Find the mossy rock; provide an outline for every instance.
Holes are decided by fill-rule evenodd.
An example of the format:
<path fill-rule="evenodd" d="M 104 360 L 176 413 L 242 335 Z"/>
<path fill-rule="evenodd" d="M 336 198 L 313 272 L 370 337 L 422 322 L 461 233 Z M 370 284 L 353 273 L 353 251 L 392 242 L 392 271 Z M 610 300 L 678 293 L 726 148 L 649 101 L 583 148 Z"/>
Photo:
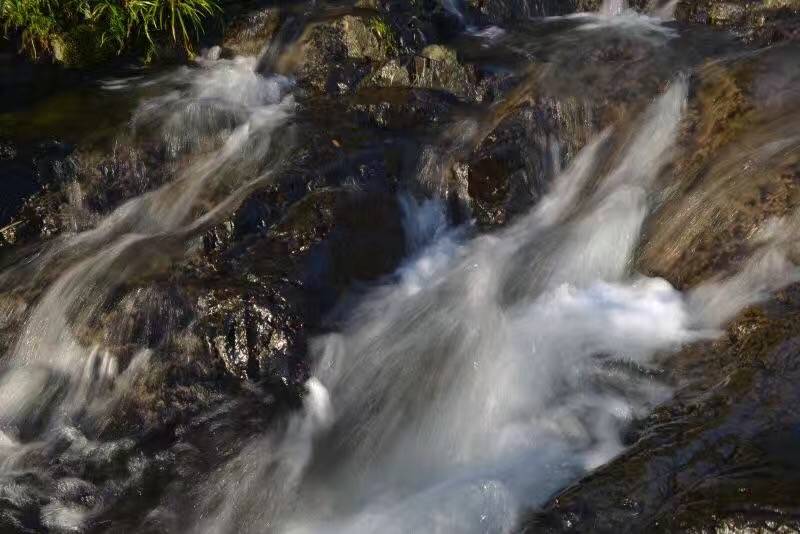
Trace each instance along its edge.
<path fill-rule="evenodd" d="M 460 64 L 454 49 L 439 45 L 429 45 L 414 60 L 414 76 L 413 85 L 422 88 L 446 91 L 463 98 L 472 99 L 477 98 L 476 79 L 474 71 L 469 66 Z"/>
<path fill-rule="evenodd" d="M 386 21 L 378 16 L 365 18 L 347 15 L 341 18 L 338 25 L 341 29 L 344 43 L 347 49 L 347 53 L 349 58 L 366 58 L 372 60 L 382 61 L 395 54 L 397 47 L 397 41 L 393 31 Z"/>

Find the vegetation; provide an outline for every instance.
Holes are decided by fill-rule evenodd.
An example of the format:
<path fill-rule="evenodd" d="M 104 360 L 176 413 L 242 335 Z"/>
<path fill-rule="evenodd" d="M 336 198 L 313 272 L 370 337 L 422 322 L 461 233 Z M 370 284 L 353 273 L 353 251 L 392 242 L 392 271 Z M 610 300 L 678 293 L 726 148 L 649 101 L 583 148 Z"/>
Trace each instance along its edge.
<path fill-rule="evenodd" d="M 141 50 L 148 59 L 156 54 L 159 43 L 167 41 L 191 51 L 203 27 L 204 21 L 221 11 L 217 0 L 0 0 L 0 20 L 6 33 L 17 32 L 20 36 L 23 49 L 35 58 L 43 53 L 51 53 L 60 60 L 59 55 L 66 56 L 76 55 L 90 62 L 110 53 L 119 53 L 127 49 Z"/>
<path fill-rule="evenodd" d="M 397 53 L 397 39 L 392 29 L 382 18 L 376 17 L 371 17 L 368 22 L 369 27 L 378 38 L 386 47 L 388 52 L 393 53 Z"/>

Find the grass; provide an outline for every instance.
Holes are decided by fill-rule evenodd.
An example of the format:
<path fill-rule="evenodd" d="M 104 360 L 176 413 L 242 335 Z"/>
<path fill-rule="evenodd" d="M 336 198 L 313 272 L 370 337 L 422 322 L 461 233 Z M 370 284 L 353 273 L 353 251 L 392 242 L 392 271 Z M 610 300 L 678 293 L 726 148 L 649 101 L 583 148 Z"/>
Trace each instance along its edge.
<path fill-rule="evenodd" d="M 205 23 L 221 11 L 217 0 L 0 0 L 0 19 L 5 33 L 16 32 L 20 37 L 22 47 L 33 59 L 48 53 L 55 55 L 59 47 L 55 43 L 67 43 L 74 48 L 90 48 L 95 52 L 120 52 L 133 49 L 142 51 L 147 58 L 152 58 L 156 54 L 160 44 L 166 42 L 181 47 L 191 54 Z"/>

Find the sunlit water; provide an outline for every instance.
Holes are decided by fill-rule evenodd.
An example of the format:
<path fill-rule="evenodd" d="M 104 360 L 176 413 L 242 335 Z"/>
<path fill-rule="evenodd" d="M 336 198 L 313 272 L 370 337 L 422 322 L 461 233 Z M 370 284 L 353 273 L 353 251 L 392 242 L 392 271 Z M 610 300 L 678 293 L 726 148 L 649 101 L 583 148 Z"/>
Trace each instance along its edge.
<path fill-rule="evenodd" d="M 792 281 L 797 274 L 776 248 L 768 248 L 736 277 L 682 295 L 663 280 L 642 277 L 631 271 L 631 259 L 647 211 L 654 180 L 669 159 L 686 100 L 686 82 L 679 78 L 647 112 L 638 131 L 611 172 L 598 178 L 597 156 L 607 139 L 604 135 L 585 148 L 532 213 L 498 235 L 464 241 L 458 229 L 445 228 L 436 203 L 427 202 L 409 212 L 409 233 L 418 244 L 420 228 L 430 242 L 398 271 L 396 283 L 377 289 L 355 309 L 343 331 L 315 340 L 311 346 L 317 364 L 303 408 L 283 434 L 265 433 L 210 479 L 200 494 L 199 514 L 187 531 L 233 532 L 511 532 L 523 507 L 537 504 L 570 481 L 622 451 L 621 433 L 627 424 L 670 395 L 667 387 L 654 378 L 654 356 L 691 341 L 715 337 L 719 326 L 742 306 L 764 297 L 764 291 Z M 590 181 L 596 187 L 588 197 L 583 194 Z"/>
<path fill-rule="evenodd" d="M 638 118 L 633 135 L 624 143 L 610 130 L 596 136 L 551 183 L 547 193 L 529 212 L 498 233 L 477 236 L 468 225 L 449 225 L 442 198 L 449 150 L 474 138 L 476 126 L 465 120 L 422 154 L 417 178 L 432 198 L 401 197 L 409 256 L 388 282 L 371 290 L 349 313 L 342 329 L 310 341 L 309 358 L 313 365 L 303 404 L 283 427 L 265 429 L 183 496 L 172 489 L 146 519 L 176 532 L 512 532 L 523 511 L 623 451 L 623 430 L 672 394 L 658 376 L 660 360 L 687 343 L 718 337 L 720 328 L 738 311 L 799 277 L 784 253 L 795 245 L 797 220 L 774 221 L 739 272 L 682 293 L 662 279 L 645 277 L 633 270 L 633 258 L 659 190 L 657 179 L 671 163 L 687 104 L 688 80 L 678 75 Z M 150 348 L 123 355 L 111 345 L 76 333 L 89 329 L 119 287 L 141 273 L 183 258 L 204 232 L 232 211 L 252 191 L 269 183 L 276 164 L 270 155 L 285 142 L 285 127 L 295 108 L 290 80 L 256 73 L 254 59 L 206 60 L 158 80 L 108 80 L 106 89 L 117 91 L 138 83 L 175 88 L 142 103 L 131 121 L 136 131 L 157 131 L 172 155 L 195 154 L 173 182 L 122 205 L 89 231 L 53 240 L 24 268 L 47 284 L 0 369 L 0 494 L 20 507 L 47 500 L 39 511 L 41 524 L 55 531 L 83 531 L 137 482 L 137 461 L 128 463 L 129 478 L 118 487 L 94 487 L 90 482 L 59 472 L 59 461 L 101 462 L 134 447 L 130 440 L 104 441 L 99 437 L 159 354 Z M 628 13 L 623 2 L 608 1 L 576 31 L 635 27 L 658 45 L 676 35 L 662 21 Z M 170 509 L 171 504 L 189 498 L 191 512 Z M 504 31 L 492 28 L 482 38 L 501 39 Z M 448 3 L 460 17 L 460 3 Z M 38 482 L 25 485 L 28 473 Z"/>

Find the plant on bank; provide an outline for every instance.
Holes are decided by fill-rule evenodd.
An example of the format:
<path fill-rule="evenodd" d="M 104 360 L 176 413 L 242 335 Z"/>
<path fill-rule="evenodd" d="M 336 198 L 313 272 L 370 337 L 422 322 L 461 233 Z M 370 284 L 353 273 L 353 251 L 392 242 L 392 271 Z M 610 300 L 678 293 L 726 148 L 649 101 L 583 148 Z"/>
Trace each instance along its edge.
<path fill-rule="evenodd" d="M 127 49 L 141 50 L 149 60 L 157 53 L 159 43 L 170 42 L 191 53 L 206 21 L 221 11 L 217 0 L 0 0 L 0 19 L 5 33 L 18 32 L 23 49 L 35 59 L 43 53 L 50 53 L 60 61 L 70 64 L 94 63 L 113 53 L 119 53 Z"/>

